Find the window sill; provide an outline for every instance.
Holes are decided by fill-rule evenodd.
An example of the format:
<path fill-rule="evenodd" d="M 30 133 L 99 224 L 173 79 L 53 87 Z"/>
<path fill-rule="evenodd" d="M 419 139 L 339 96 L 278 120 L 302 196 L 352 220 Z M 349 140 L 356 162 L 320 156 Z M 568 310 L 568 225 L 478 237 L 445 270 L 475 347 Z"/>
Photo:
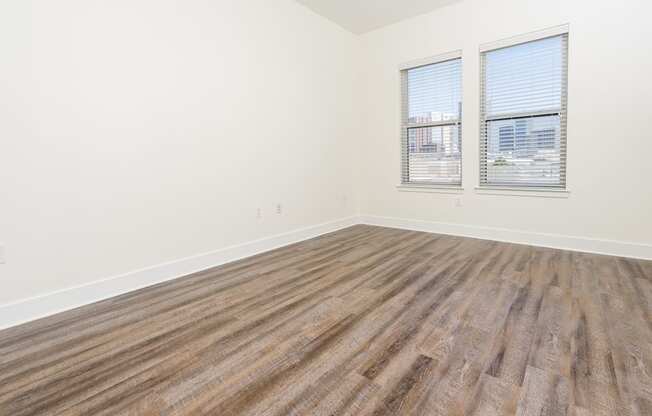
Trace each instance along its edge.
<path fill-rule="evenodd" d="M 460 186 L 450 185 L 452 186 L 442 185 L 427 185 L 405 184 L 401 184 L 396 187 L 399 192 L 410 192 L 431 193 L 454 194 L 461 194 L 464 192 L 464 188 Z"/>
<path fill-rule="evenodd" d="M 555 198 L 569 198 L 570 194 L 570 191 L 563 189 L 530 188 L 507 187 L 476 187 L 475 190 L 476 194 L 485 195 L 513 196 L 524 197 Z"/>

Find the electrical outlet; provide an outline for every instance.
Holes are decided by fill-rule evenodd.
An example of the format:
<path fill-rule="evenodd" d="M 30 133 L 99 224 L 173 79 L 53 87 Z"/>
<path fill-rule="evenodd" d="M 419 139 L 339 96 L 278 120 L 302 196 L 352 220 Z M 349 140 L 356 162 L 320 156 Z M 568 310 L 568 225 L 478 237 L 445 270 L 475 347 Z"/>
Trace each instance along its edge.
<path fill-rule="evenodd" d="M 276 205 L 276 212 L 278 215 L 282 214 L 282 206 L 280 203 Z"/>
<path fill-rule="evenodd" d="M 261 218 L 262 220 L 262 210 L 261 208 L 257 208 L 256 214 L 256 218 L 260 220 Z"/>
<path fill-rule="evenodd" d="M 458 197 L 458 198 L 455 199 L 455 206 L 458 207 L 462 207 L 462 199 Z"/>
<path fill-rule="evenodd" d="M 5 264 L 6 260 L 5 255 L 5 246 L 1 244 L 0 245 L 0 264 Z"/>

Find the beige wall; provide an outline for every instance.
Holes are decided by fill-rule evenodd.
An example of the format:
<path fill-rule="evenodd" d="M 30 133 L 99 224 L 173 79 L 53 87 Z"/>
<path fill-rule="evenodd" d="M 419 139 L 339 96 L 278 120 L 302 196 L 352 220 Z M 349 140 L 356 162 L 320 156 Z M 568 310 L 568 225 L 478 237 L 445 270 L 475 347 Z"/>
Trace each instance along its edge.
<path fill-rule="evenodd" d="M 608 1 L 516 0 L 465 0 L 427 14 L 370 33 L 361 37 L 366 84 L 364 88 L 366 133 L 363 140 L 360 174 L 361 214 L 457 224 L 475 227 L 492 227 L 536 233 L 545 233 L 647 244 L 652 243 L 652 166 L 649 161 L 652 150 L 652 118 L 649 105 L 652 99 L 652 55 L 650 47 L 652 28 L 649 23 L 652 7 L 649 2 L 633 0 L 621 2 Z M 479 89 L 479 45 L 485 43 L 566 23 L 570 24 L 569 64 L 568 177 L 569 199 L 559 199 L 476 194 L 475 189 L 478 183 Z M 463 195 L 453 195 L 398 192 L 400 155 L 399 150 L 400 97 L 398 64 L 447 52 L 463 49 Z M 456 198 L 461 198 L 462 207 L 456 207 Z"/>
<path fill-rule="evenodd" d="M 0 5 L 0 242 L 6 246 L 7 263 L 0 266 L 0 305 L 240 243 L 355 214 L 349 150 L 355 124 L 354 70 L 356 37 L 291 0 L 208 1 L 138 0 L 5 0 Z M 273 213 L 278 202 L 283 203 L 283 215 Z M 263 220 L 255 218 L 258 206 L 263 209 Z"/>

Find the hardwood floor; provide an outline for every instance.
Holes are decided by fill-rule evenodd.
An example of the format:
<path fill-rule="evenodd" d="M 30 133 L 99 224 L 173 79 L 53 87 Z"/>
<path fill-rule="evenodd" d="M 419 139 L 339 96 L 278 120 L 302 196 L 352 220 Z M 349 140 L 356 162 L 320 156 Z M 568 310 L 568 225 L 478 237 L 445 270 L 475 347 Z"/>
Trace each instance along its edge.
<path fill-rule="evenodd" d="M 0 332 L 0 415 L 431 415 L 652 415 L 652 262 L 357 225 L 335 233 Z"/>

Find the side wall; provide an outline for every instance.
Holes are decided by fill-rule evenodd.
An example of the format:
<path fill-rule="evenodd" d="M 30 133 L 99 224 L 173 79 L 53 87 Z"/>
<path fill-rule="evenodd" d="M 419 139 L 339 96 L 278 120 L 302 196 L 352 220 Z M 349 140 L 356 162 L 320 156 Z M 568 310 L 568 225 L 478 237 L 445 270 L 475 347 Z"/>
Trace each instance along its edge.
<path fill-rule="evenodd" d="M 362 49 L 365 53 L 365 121 L 364 155 L 360 157 L 361 209 L 368 222 L 496 238 L 637 256 L 652 256 L 652 165 L 649 161 L 652 150 L 650 104 L 652 97 L 652 57 L 649 44 L 652 34 L 648 19 L 652 12 L 652 4 L 639 0 L 617 2 L 601 0 L 592 2 L 553 0 L 464 0 L 429 13 L 367 34 L 362 37 Z M 474 188 L 478 185 L 479 97 L 479 45 L 566 23 L 570 23 L 569 52 L 568 199 L 478 194 Z M 463 191 L 461 195 L 399 192 L 396 187 L 400 180 L 400 97 L 398 64 L 451 51 L 463 49 Z"/>
<path fill-rule="evenodd" d="M 140 0 L 7 0 L 0 3 L 0 244 L 6 247 L 6 264 L 0 264 L 0 306 L 6 305 L 138 270 L 297 230 L 305 237 L 305 229 L 355 215 L 350 144 L 356 129 L 355 76 L 358 43 L 356 37 L 291 0 L 210 1 Z M 128 273 L 119 285 L 128 289 L 138 285 Z M 286 237 L 269 240 L 271 245 L 291 241 Z"/>

